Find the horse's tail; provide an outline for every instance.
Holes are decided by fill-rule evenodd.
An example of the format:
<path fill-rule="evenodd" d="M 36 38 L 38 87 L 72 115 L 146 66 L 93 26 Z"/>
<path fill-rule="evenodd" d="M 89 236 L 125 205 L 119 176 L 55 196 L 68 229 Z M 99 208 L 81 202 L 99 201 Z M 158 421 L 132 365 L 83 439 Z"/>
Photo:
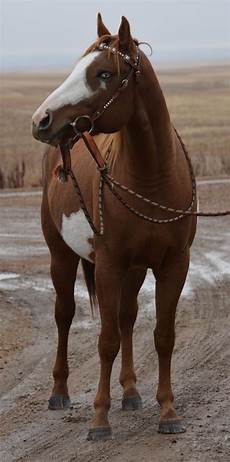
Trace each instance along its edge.
<path fill-rule="evenodd" d="M 92 314 L 93 316 L 95 309 L 98 305 L 95 282 L 95 265 L 92 263 L 84 259 L 81 259 L 84 277 L 89 295 Z"/>

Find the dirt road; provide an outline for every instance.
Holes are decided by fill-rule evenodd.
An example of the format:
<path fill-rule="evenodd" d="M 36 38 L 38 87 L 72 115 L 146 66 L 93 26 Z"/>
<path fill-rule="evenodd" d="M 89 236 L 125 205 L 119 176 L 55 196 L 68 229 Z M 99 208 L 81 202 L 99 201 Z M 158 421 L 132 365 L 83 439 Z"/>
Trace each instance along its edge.
<path fill-rule="evenodd" d="M 77 310 L 70 337 L 70 371 L 69 386 L 74 408 L 68 411 L 47 411 L 47 405 L 52 383 L 51 371 L 56 345 L 56 330 L 53 318 L 53 306 L 54 294 L 49 277 L 49 258 L 45 244 L 41 235 L 39 214 L 40 192 L 30 194 L 0 193 L 0 254 L 1 258 L 0 277 L 0 342 L 1 350 L 0 367 L 1 381 L 0 404 L 1 426 L 1 462 L 21 461 L 96 462 L 102 461 L 121 462 L 199 462 L 226 462 L 230 460 L 230 376 L 230 324 L 229 320 L 230 292 L 230 218 L 218 219 L 200 219 L 197 236 L 193 249 L 189 276 L 178 308 L 177 325 L 177 338 L 173 362 L 173 381 L 177 408 L 187 427 L 187 433 L 179 435 L 161 435 L 157 433 L 158 409 L 155 398 L 157 379 L 157 358 L 153 347 L 154 309 L 154 282 L 150 273 L 141 291 L 139 315 L 135 331 L 135 361 L 139 387 L 143 399 L 144 407 L 142 411 L 127 413 L 121 411 L 121 391 L 118 381 L 120 358 L 116 360 L 112 380 L 112 404 L 110 418 L 113 429 L 113 439 L 103 443 L 86 442 L 87 430 L 92 413 L 92 406 L 97 384 L 99 363 L 97 351 L 99 320 L 92 321 L 86 292 L 80 274 L 76 287 Z M 229 208 L 230 184 L 229 180 L 222 182 L 200 182 L 199 187 L 201 209 Z"/>

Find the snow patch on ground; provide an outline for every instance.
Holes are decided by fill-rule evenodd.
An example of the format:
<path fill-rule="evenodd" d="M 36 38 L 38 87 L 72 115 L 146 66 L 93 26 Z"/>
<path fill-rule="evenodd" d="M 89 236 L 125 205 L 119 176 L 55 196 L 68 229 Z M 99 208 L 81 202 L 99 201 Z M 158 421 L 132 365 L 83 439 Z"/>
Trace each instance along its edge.
<path fill-rule="evenodd" d="M 20 289 L 25 290 L 29 288 L 41 292 L 46 292 L 52 290 L 53 287 L 50 279 L 46 278 L 32 277 L 26 277 L 22 274 L 10 273 L 0 273 L 0 289 L 8 291 L 8 290 L 12 291 Z"/>
<path fill-rule="evenodd" d="M 7 279 L 11 279 L 18 278 L 20 275 L 16 273 L 0 273 L 0 281 L 7 280 Z"/>

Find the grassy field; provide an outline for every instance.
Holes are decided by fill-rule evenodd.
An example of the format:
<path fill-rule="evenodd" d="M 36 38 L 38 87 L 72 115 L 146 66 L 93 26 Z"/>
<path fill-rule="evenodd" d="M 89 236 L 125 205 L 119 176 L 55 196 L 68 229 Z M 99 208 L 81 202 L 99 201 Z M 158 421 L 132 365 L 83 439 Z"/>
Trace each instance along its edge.
<path fill-rule="evenodd" d="M 229 127 L 230 117 L 230 66 L 224 65 L 168 70 L 160 70 L 158 74 L 168 105 L 173 122 L 181 135 L 189 151 L 197 176 L 225 176 L 230 174 L 230 131 Z M 1 75 L 0 90 L 0 100 L 1 104 L 0 117 L 0 132 L 1 136 L 0 153 L 0 187 L 37 186 L 41 184 L 41 160 L 44 149 L 44 145 L 34 140 L 31 135 L 31 115 L 51 90 L 55 88 L 64 78 L 63 74 L 53 74 L 19 74 Z"/>

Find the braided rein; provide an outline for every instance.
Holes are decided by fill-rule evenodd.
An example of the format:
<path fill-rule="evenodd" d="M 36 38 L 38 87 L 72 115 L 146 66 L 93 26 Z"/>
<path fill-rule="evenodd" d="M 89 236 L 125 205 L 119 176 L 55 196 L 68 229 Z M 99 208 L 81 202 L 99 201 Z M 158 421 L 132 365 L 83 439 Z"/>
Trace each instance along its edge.
<path fill-rule="evenodd" d="M 175 222 L 189 216 L 214 217 L 230 215 L 230 211 L 218 212 L 197 212 L 192 210 L 194 206 L 196 197 L 196 184 L 195 177 L 190 158 L 180 137 L 176 131 L 176 133 L 181 143 L 185 157 L 187 161 L 190 173 L 192 184 L 192 198 L 189 207 L 185 210 L 169 207 L 161 204 L 146 197 L 122 184 L 111 176 L 108 172 L 108 167 L 105 163 L 103 167 L 98 166 L 100 177 L 98 195 L 99 223 L 99 229 L 96 228 L 86 206 L 76 178 L 71 168 L 68 172 L 72 180 L 73 185 L 76 190 L 79 197 L 81 207 L 90 226 L 95 235 L 103 236 L 104 232 L 104 184 L 106 184 L 111 192 L 122 205 L 133 214 L 146 221 L 157 224 L 167 224 Z M 159 219 L 143 214 L 129 204 L 119 193 L 116 189 L 119 189 L 138 199 L 143 202 L 160 210 L 174 214 L 178 215 L 177 216 L 165 219 Z M 90 147 L 85 143 L 88 148 Z"/>

